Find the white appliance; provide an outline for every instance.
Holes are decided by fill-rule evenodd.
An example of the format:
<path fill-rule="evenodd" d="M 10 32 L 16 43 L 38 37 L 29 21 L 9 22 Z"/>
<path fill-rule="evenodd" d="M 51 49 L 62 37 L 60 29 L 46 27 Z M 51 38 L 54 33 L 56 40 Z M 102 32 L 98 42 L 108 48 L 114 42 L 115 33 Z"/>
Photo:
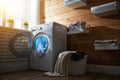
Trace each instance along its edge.
<path fill-rule="evenodd" d="M 1 36 L 0 41 L 0 73 L 2 73 L 14 71 L 23 70 L 27 70 L 29 67 L 29 58 L 28 58 L 30 54 L 31 50 L 32 52 L 33 46 L 32 48 L 33 41 L 31 37 L 31 33 L 27 31 L 23 30 L 16 29 L 4 27 L 0 27 L 0 38 Z"/>
<path fill-rule="evenodd" d="M 34 28 L 32 31 L 34 39 L 34 50 L 30 57 L 30 68 L 33 69 L 45 71 L 53 71 L 55 63 L 59 53 L 65 51 L 66 51 L 66 46 L 67 42 L 66 44 L 67 38 L 67 27 L 63 25 L 53 22 L 49 22 L 51 23 L 47 23 L 40 25 L 39 25 L 35 27 Z"/>

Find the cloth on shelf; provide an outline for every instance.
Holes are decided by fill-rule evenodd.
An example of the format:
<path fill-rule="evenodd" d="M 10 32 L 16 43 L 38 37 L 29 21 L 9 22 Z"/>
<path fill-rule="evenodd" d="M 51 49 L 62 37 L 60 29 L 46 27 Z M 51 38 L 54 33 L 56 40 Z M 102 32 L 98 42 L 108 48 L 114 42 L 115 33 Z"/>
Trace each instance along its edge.
<path fill-rule="evenodd" d="M 95 50 L 118 50 L 119 48 L 119 41 L 115 39 L 111 40 L 95 40 L 94 43 Z"/>

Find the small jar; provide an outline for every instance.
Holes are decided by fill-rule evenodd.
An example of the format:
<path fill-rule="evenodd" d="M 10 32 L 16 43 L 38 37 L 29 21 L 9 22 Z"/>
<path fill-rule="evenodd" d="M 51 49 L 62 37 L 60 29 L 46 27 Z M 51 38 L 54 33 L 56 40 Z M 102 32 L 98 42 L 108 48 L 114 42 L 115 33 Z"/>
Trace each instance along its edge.
<path fill-rule="evenodd" d="M 23 24 L 23 28 L 24 30 L 28 30 L 29 26 L 29 25 L 27 21 L 24 21 Z"/>
<path fill-rule="evenodd" d="M 7 26 L 11 28 L 15 27 L 14 26 L 14 20 L 12 19 L 8 19 L 7 22 Z"/>

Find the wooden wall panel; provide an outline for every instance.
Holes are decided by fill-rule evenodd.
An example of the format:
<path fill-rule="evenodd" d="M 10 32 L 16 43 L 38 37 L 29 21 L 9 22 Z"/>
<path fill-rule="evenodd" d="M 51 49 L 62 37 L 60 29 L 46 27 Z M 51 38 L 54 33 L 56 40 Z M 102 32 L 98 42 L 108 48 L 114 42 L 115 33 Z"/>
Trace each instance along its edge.
<path fill-rule="evenodd" d="M 84 51 L 89 55 L 88 59 L 88 63 L 93 64 L 98 64 L 109 65 L 116 66 L 120 66 L 120 50 L 95 50 L 94 47 L 94 41 L 97 40 L 107 40 L 118 39 L 116 40 L 120 41 L 120 30 L 110 28 L 104 27 L 100 28 L 102 27 L 94 27 L 96 28 L 92 28 L 88 29 L 91 31 L 88 33 L 84 33 L 72 35 L 68 35 L 68 50 L 80 50 Z"/>
<path fill-rule="evenodd" d="M 120 20 L 120 16 L 119 14 L 117 15 L 112 16 L 105 18 L 107 17 L 101 18 L 100 18 L 92 14 L 90 10 L 91 7 L 94 6 L 102 4 L 113 1 L 117 1 L 120 2 L 119 0 L 88 0 L 88 5 L 84 7 L 77 9 L 73 9 L 69 7 L 68 7 L 64 4 L 64 0 L 45 0 L 45 22 L 55 21 L 65 25 L 68 26 L 69 23 L 74 22 L 79 20 L 86 21 L 86 23 L 91 25 L 92 27 L 97 26 L 107 26 L 111 27 L 118 28 L 120 29 L 119 24 Z"/>
<path fill-rule="evenodd" d="M 40 7 L 40 22 L 41 24 L 45 22 L 45 8 L 44 10 L 45 6 L 44 2 L 45 4 L 44 0 L 40 0 L 40 4 L 41 2 Z"/>
<path fill-rule="evenodd" d="M 84 21 L 88 24 L 86 25 L 91 25 L 89 26 L 93 28 L 89 28 L 90 32 L 90 34 L 85 34 L 69 35 L 68 38 L 68 50 L 82 50 L 88 53 L 89 55 L 88 59 L 88 63 L 93 64 L 100 64 L 109 65 L 120 66 L 120 51 L 95 51 L 94 48 L 93 43 L 95 39 L 116 39 L 120 40 L 120 14 L 118 14 L 106 17 L 101 17 L 101 18 L 92 14 L 90 10 L 91 7 L 94 6 L 110 2 L 114 1 L 118 1 L 120 4 L 120 0 L 88 0 L 87 6 L 82 7 L 77 9 L 73 9 L 64 5 L 64 0 L 45 0 L 44 4 L 45 4 L 45 22 L 49 22 L 54 21 L 63 24 L 67 26 L 71 23 L 75 22 L 79 20 L 82 21 Z"/>

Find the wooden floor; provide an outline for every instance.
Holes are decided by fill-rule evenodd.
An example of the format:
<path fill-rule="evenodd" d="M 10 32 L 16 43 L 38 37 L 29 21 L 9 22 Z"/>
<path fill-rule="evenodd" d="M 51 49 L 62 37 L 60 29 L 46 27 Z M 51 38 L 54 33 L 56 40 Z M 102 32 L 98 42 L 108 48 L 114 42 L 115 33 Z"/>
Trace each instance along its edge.
<path fill-rule="evenodd" d="M 9 73 L 0 74 L 0 80 L 120 80 L 120 76 L 110 75 L 101 74 L 95 73 L 87 73 L 84 75 L 79 76 L 75 76 L 61 77 L 52 77 L 46 76 L 43 74 L 44 73 L 39 71 L 33 70 L 27 70 L 25 71 L 20 71 Z"/>

